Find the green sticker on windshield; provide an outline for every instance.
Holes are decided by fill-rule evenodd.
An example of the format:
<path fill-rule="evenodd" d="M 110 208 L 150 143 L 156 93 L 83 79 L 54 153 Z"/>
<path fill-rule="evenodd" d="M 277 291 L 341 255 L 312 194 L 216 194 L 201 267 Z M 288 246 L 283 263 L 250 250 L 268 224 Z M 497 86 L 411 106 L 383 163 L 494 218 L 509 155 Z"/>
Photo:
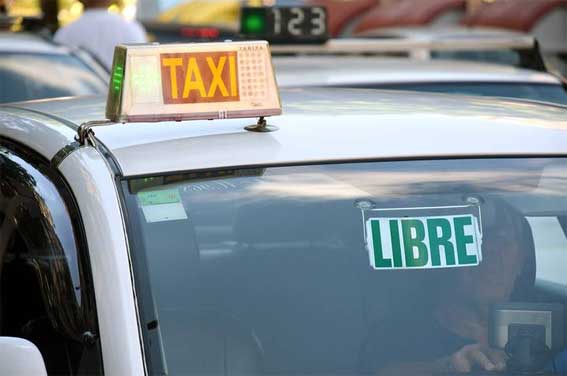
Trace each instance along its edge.
<path fill-rule="evenodd" d="M 182 203 L 178 189 L 167 189 L 163 190 L 147 191 L 137 193 L 138 200 L 144 214 L 145 220 L 149 223 L 174 220 L 187 219 L 186 213 Z"/>
<path fill-rule="evenodd" d="M 427 216 L 413 217 L 391 217 L 369 218 L 366 222 L 366 240 L 371 266 L 375 269 L 421 269 L 462 267 L 478 265 L 482 259 L 480 227 L 476 216 L 468 214 L 460 215 Z"/>
<path fill-rule="evenodd" d="M 181 198 L 177 189 L 168 189 L 166 190 L 139 192 L 138 197 L 139 201 L 142 206 L 146 206 L 164 204 L 176 203 L 181 202 Z"/>

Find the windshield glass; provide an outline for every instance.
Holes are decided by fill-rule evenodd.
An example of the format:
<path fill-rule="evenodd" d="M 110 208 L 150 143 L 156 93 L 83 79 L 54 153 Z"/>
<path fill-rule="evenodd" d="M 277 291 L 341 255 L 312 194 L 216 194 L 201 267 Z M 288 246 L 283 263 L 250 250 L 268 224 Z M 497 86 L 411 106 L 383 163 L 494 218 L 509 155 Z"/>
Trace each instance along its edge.
<path fill-rule="evenodd" d="M 41 54 L 0 53 L 0 103 L 57 97 L 102 94 L 107 93 L 107 87 L 105 82 L 77 58 L 69 55 Z"/>
<path fill-rule="evenodd" d="M 380 89 L 397 90 L 409 90 L 413 91 L 469 95 L 478 96 L 497 97 L 523 99 L 546 102 L 556 104 L 567 105 L 567 91 L 561 84 L 542 84 L 499 82 L 477 82 L 473 83 L 465 82 L 440 82 L 438 83 L 413 83 L 389 84 L 340 85 L 340 87 L 350 87 Z"/>
<path fill-rule="evenodd" d="M 518 159 L 442 160 L 336 164 L 213 171 L 125 180 L 123 186 L 142 325 L 150 369 L 157 374 L 182 375 L 270 374 L 283 375 L 433 374 L 481 370 L 518 370 L 527 374 L 567 371 L 563 305 L 567 289 L 567 159 Z"/>

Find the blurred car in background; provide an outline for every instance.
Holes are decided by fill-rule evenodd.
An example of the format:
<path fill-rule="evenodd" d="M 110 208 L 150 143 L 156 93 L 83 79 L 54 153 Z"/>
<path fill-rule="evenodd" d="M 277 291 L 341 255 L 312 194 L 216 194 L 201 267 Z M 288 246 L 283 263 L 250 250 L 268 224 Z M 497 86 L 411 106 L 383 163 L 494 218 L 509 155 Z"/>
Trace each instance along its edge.
<path fill-rule="evenodd" d="M 395 29 L 374 30 L 359 34 L 354 37 L 329 39 L 332 33 L 325 21 L 330 19 L 332 13 L 322 7 L 287 7 L 265 8 L 245 7 L 241 9 L 240 37 L 247 39 L 266 39 L 272 44 L 271 48 L 272 54 L 303 55 L 343 55 L 347 54 L 364 55 L 400 56 L 423 60 L 442 59 L 485 61 L 541 71 L 546 69 L 537 41 L 528 34 L 509 31 L 454 29 L 433 30 L 420 28 L 408 29 Z"/>
<path fill-rule="evenodd" d="M 34 34 L 22 33 L 0 32 L 0 103 L 59 97 L 102 94 L 106 93 L 108 89 L 109 75 L 97 62 L 84 52 L 56 45 Z"/>
<path fill-rule="evenodd" d="M 558 104 L 567 106 L 567 86 L 558 78 L 548 73 L 494 64 L 483 63 L 439 60 L 420 61 L 404 58 L 370 57 L 358 56 L 304 56 L 300 57 L 274 57 L 273 61 L 279 87 L 303 87 L 314 86 L 400 90 L 495 97 L 517 98 L 521 99 Z"/>
<path fill-rule="evenodd" d="M 371 30 L 355 35 L 359 37 L 404 41 L 408 43 L 425 41 L 432 45 L 430 55 L 432 59 L 436 58 L 498 63 L 520 67 L 533 67 L 533 60 L 541 60 L 542 58 L 538 43 L 534 37 L 528 34 L 508 30 L 484 28 L 441 28 L 402 27 L 398 28 L 388 28 Z M 443 46 L 455 46 L 436 49 L 436 45 Z"/>
<path fill-rule="evenodd" d="M 247 9 L 259 9 L 246 6 L 248 2 L 235 0 L 225 0 L 214 2 L 197 0 L 186 2 L 181 2 L 163 12 L 153 21 L 145 21 L 144 24 L 153 40 L 162 43 L 251 39 L 269 39 L 274 53 L 319 53 L 311 40 L 308 47 L 302 46 L 305 38 L 310 39 L 309 30 L 317 20 L 309 15 L 309 9 L 325 7 L 326 28 L 323 34 L 330 38 L 341 36 L 340 41 L 331 40 L 330 45 L 320 48 L 335 53 L 334 47 L 344 49 L 343 39 L 348 39 L 347 43 L 352 45 L 352 37 L 391 40 L 407 43 L 406 52 L 394 51 L 396 56 L 408 56 L 416 58 L 448 59 L 491 62 L 532 69 L 543 70 L 545 65 L 552 71 L 563 74 L 567 73 L 567 68 L 560 52 L 551 52 L 549 43 L 545 45 L 545 64 L 536 39 L 524 30 L 507 30 L 503 24 L 464 26 L 461 21 L 465 20 L 467 0 L 402 0 L 378 2 L 374 0 L 333 0 L 275 1 L 275 7 L 267 7 L 262 20 L 254 20 L 261 29 L 254 33 L 247 33 L 247 15 L 254 16 Z M 387 46 L 364 40 L 356 47 L 377 54 L 379 48 Z M 291 6 L 298 9 L 296 18 L 292 15 L 285 16 Z M 288 32 L 293 25 L 299 25 L 296 36 Z M 532 19 L 537 17 L 535 10 L 528 7 L 527 11 Z M 548 18 L 544 17 L 542 24 L 549 24 Z M 385 50 L 383 54 L 390 55 L 392 51 Z M 282 42 L 286 47 L 274 46 Z M 560 22 L 551 23 L 560 28 Z M 554 14 L 561 14 L 559 7 Z M 275 35 L 280 30 L 283 35 Z M 240 26 L 237 20 L 240 13 Z"/>
<path fill-rule="evenodd" d="M 278 43 L 270 45 L 279 85 L 290 87 L 321 86 L 360 88 L 377 88 L 516 98 L 567 105 L 567 94 L 563 80 L 548 73 L 535 39 L 529 35 L 523 33 L 483 30 L 462 30 L 442 32 L 416 32 L 412 34 L 410 30 L 396 34 L 375 35 L 369 32 L 365 37 L 328 39 L 329 31 L 320 27 L 320 21 L 326 14 L 320 7 L 296 7 L 292 8 L 243 8 L 241 15 L 241 34 L 252 39 L 265 39 Z"/>
<path fill-rule="evenodd" d="M 364 34 L 383 35 L 405 35 L 401 30 L 408 28 L 413 36 L 419 34 L 438 33 L 437 29 L 452 29 L 459 28 L 464 31 L 454 31 L 458 34 L 466 33 L 472 28 L 471 35 L 483 32 L 478 30 L 487 29 L 497 30 L 531 34 L 540 42 L 543 54 L 551 68 L 567 75 L 567 0 L 514 0 L 480 1 L 473 11 L 467 11 L 467 0 L 397 0 L 377 5 L 360 16 L 349 21 L 350 27 L 343 28 L 337 35 L 357 35 Z"/>
<path fill-rule="evenodd" d="M 547 52 L 543 52 L 540 43 L 533 35 L 518 31 L 485 27 L 472 28 L 464 27 L 436 28 L 410 27 L 395 27 L 370 30 L 355 35 L 359 37 L 402 40 L 407 41 L 428 41 L 435 43 L 466 41 L 466 43 L 478 41 L 480 47 L 476 50 L 460 51 L 435 51 L 431 54 L 433 58 L 447 58 L 460 60 L 481 61 L 527 67 L 526 63 L 522 64 L 521 60 L 533 60 L 535 55 L 539 56 L 535 58 L 545 63 L 546 69 L 558 73 L 565 74 L 565 62 L 561 62 L 561 54 L 557 52 L 551 52 L 548 45 Z M 493 50 L 483 50 L 479 43 L 486 43 L 490 41 L 512 45 L 517 44 L 516 48 Z"/>
<path fill-rule="evenodd" d="M 498 36 L 490 35 L 485 37 L 477 36 L 472 37 L 456 34 L 437 35 L 433 34 L 417 34 L 420 36 L 400 37 L 374 37 L 370 34 L 364 38 L 346 38 L 332 39 L 322 45 L 274 45 L 270 48 L 275 55 L 322 55 L 326 56 L 341 55 L 364 55 L 405 57 L 417 60 L 433 60 L 437 59 L 452 60 L 460 60 L 500 64 L 539 71 L 546 71 L 546 67 L 535 39 L 528 35 L 512 33 Z"/>

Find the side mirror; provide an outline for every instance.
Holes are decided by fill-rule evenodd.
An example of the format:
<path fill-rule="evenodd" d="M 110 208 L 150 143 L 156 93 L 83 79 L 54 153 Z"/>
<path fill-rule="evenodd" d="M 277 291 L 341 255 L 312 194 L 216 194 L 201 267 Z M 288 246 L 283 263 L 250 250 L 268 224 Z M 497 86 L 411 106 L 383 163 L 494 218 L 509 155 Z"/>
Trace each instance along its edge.
<path fill-rule="evenodd" d="M 0 337 L 0 375 L 23 376 L 27 376 L 31 375 L 38 376 L 47 376 L 46 370 L 42 355 L 36 346 L 31 342 L 22 338 L 10 337 Z"/>

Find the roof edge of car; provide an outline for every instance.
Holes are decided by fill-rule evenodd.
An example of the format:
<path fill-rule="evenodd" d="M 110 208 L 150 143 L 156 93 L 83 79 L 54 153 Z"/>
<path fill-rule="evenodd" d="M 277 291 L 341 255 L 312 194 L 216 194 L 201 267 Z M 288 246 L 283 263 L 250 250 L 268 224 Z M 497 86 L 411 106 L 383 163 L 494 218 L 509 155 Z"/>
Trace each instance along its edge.
<path fill-rule="evenodd" d="M 7 104 L 1 104 L 0 109 L 6 108 L 29 112 L 49 118 L 58 122 L 66 126 L 75 131 L 79 128 L 79 124 L 77 124 L 69 120 L 62 117 L 49 112 L 36 110 L 28 107 L 22 106 L 17 106 L 19 104 L 48 101 L 60 99 L 67 99 L 70 97 L 66 97 L 62 98 L 53 98 L 41 99 L 36 101 L 18 102 L 11 103 Z"/>

